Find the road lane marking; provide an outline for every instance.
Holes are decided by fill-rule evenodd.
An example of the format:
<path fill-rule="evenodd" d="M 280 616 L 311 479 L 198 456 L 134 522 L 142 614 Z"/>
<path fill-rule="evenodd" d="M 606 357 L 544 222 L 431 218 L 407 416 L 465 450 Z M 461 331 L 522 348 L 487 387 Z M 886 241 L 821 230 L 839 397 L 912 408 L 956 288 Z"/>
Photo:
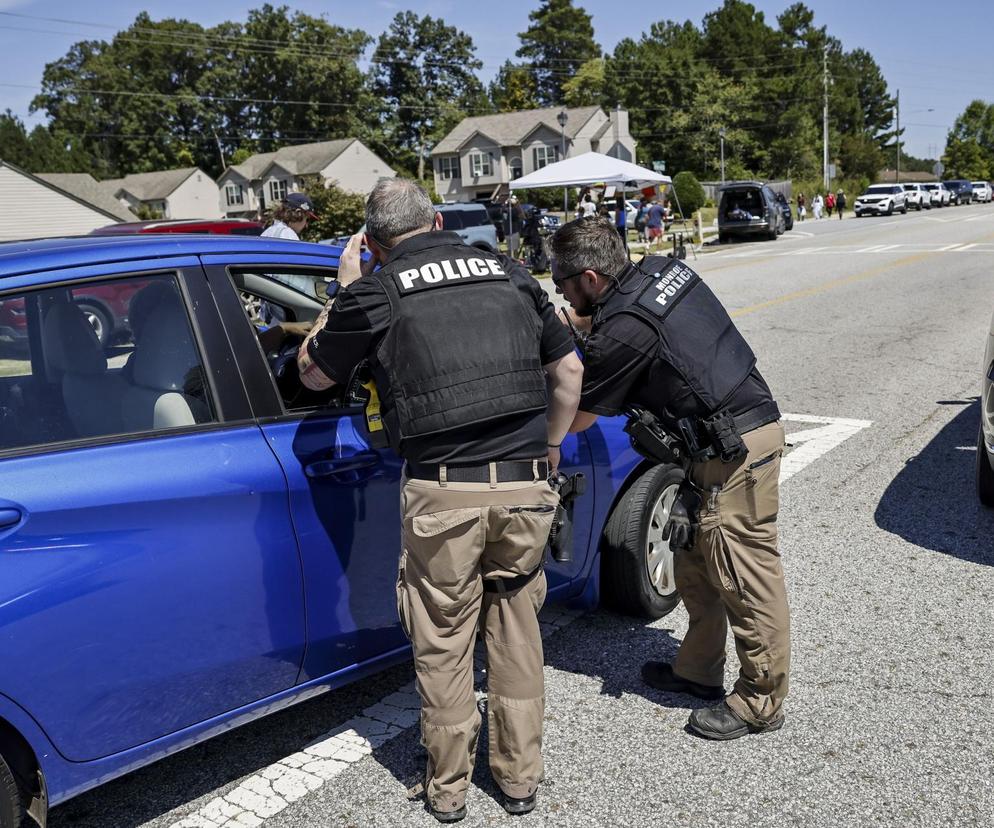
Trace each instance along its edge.
<path fill-rule="evenodd" d="M 970 243 L 962 246 L 958 248 L 956 252 L 962 252 L 977 247 L 977 243 Z"/>
<path fill-rule="evenodd" d="M 786 453 L 782 459 L 779 481 L 783 483 L 819 458 L 862 430 L 872 425 L 872 421 L 855 419 L 824 417 L 783 413 L 781 418 L 786 421 L 820 425 L 822 427 L 793 432 L 787 434 L 787 443 L 796 447 Z"/>
<path fill-rule="evenodd" d="M 952 244 L 938 248 L 938 252 L 945 252 L 953 250 L 959 247 L 963 243 L 956 243 Z"/>
<path fill-rule="evenodd" d="M 793 292 L 780 297 L 731 311 L 729 315 L 735 319 L 764 309 L 800 299 L 806 298 L 872 278 L 887 271 L 923 260 L 933 255 L 930 251 L 907 256 L 850 276 L 834 280 L 803 290 Z"/>

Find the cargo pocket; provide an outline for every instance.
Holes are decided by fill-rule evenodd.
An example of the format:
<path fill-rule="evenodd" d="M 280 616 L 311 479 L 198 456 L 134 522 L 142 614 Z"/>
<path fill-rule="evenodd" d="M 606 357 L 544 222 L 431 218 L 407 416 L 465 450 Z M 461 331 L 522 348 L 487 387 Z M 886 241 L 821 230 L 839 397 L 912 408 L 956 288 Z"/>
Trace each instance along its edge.
<path fill-rule="evenodd" d="M 408 556 L 416 559 L 418 572 L 426 575 L 429 584 L 443 592 L 448 599 L 454 600 L 470 578 L 479 561 L 483 545 L 483 533 L 481 523 L 482 510 L 478 507 L 452 509 L 418 515 L 410 519 L 407 536 Z"/>
<path fill-rule="evenodd" d="M 712 574 L 711 580 L 727 592 L 735 595 L 741 600 L 745 599 L 742 583 L 736 570 L 733 553 L 729 547 L 729 540 L 723 527 L 716 526 L 703 535 L 707 559 L 707 565 Z"/>
<path fill-rule="evenodd" d="M 779 508 L 779 487 L 778 483 L 782 450 L 778 450 L 748 465 L 745 470 L 749 515 L 756 528 L 775 523 Z"/>

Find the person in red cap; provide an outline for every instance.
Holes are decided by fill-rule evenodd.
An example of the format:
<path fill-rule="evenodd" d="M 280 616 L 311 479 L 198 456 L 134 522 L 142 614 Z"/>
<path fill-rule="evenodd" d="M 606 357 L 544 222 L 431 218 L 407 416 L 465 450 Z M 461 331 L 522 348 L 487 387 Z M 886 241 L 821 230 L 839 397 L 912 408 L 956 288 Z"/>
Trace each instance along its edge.
<path fill-rule="evenodd" d="M 306 227 L 309 220 L 317 218 L 312 201 L 305 193 L 289 193 L 278 206 L 272 211 L 270 224 L 261 235 L 267 237 L 295 240 L 300 240 L 300 235 Z"/>

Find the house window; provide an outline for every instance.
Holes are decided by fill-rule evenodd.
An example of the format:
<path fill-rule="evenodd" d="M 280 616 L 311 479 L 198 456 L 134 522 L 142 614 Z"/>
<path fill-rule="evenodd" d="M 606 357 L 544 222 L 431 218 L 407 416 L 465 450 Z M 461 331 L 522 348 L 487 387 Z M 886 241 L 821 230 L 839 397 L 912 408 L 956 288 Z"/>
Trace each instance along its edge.
<path fill-rule="evenodd" d="M 523 176 L 523 165 L 520 157 L 514 157 L 509 162 L 509 167 L 510 179 L 514 180 Z"/>
<path fill-rule="evenodd" d="M 485 153 L 471 153 L 469 157 L 472 176 L 476 177 L 485 176 L 489 176 L 493 174 L 492 162 L 489 154 Z"/>
<path fill-rule="evenodd" d="M 541 168 L 556 161 L 559 155 L 558 148 L 551 146 L 538 146 L 533 149 L 533 165 L 536 170 Z"/>
<path fill-rule="evenodd" d="M 461 176 L 459 157 L 443 157 L 439 159 L 438 173 L 441 180 L 459 179 Z"/>
<path fill-rule="evenodd" d="M 244 205 L 244 195 L 242 186 L 239 184 L 229 184 L 225 185 L 226 202 L 228 206 Z"/>
<path fill-rule="evenodd" d="M 270 202 L 275 203 L 280 202 L 286 198 L 287 192 L 287 182 L 284 180 L 273 180 L 269 182 L 269 186 Z"/>

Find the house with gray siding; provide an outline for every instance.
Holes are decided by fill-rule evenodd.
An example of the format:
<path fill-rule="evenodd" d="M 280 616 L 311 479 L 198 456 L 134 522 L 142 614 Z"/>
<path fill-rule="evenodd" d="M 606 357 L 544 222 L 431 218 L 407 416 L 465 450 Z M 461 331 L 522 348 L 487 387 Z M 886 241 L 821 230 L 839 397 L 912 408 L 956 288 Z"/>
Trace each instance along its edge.
<path fill-rule="evenodd" d="M 432 152 L 435 189 L 444 202 L 465 202 L 489 198 L 511 181 L 559 160 L 592 151 L 634 162 L 636 143 L 630 134 L 627 110 L 617 108 L 608 112 L 597 106 L 566 108 L 554 107 L 465 118 L 435 146 Z M 566 113 L 565 129 L 557 122 L 561 111 Z"/>
<path fill-rule="evenodd" d="M 30 174 L 16 166 L 0 160 L 0 190 L 3 194 L 0 204 L 0 241 L 49 237 L 84 235 L 99 227 L 121 221 L 124 214 L 119 205 L 109 206 L 102 198 L 91 201 L 38 175 Z M 129 215 L 131 221 L 135 216 Z"/>
<path fill-rule="evenodd" d="M 220 218 L 222 214 L 218 207 L 218 196 L 217 185 L 209 175 L 197 167 L 133 174 L 120 179 L 105 180 L 101 185 L 109 191 L 125 206 L 135 212 L 144 207 L 167 219 L 209 219 Z"/>
<path fill-rule="evenodd" d="M 240 164 L 228 167 L 217 181 L 220 199 L 219 208 L 228 217 L 254 217 L 279 202 L 289 193 L 306 189 L 309 178 L 318 176 L 326 187 L 333 184 L 348 192 L 366 195 L 380 178 L 396 176 L 395 170 L 356 138 L 287 146 L 273 152 L 255 154 Z"/>

